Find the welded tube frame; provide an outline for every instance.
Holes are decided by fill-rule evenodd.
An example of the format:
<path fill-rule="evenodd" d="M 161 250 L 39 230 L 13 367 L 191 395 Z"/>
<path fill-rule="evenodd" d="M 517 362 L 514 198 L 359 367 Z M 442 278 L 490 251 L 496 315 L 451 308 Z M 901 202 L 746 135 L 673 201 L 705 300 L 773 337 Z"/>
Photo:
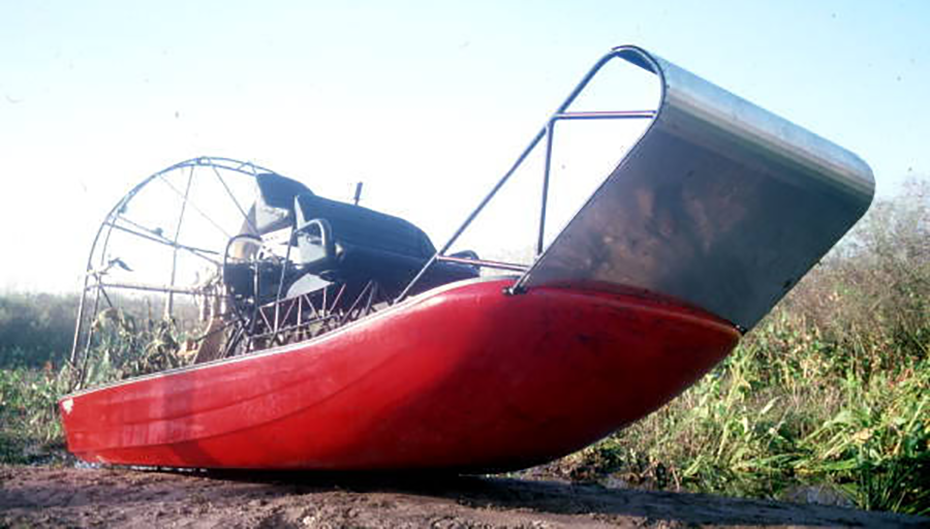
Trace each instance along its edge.
<path fill-rule="evenodd" d="M 514 263 L 509 263 L 500 261 L 450 256 L 438 256 L 436 260 L 443 262 L 448 262 L 486 268 L 490 268 L 513 271 L 520 272 L 524 272 L 528 270 L 530 266 Z"/>
<path fill-rule="evenodd" d="M 535 149 L 543 138 L 549 136 L 555 121 L 566 119 L 589 120 L 612 119 L 654 119 L 658 114 L 658 109 L 651 111 L 642 110 L 626 111 L 580 112 L 567 112 L 567 110 L 601 69 L 610 61 L 618 58 L 630 60 L 622 55 L 632 50 L 628 47 L 616 47 L 599 59 L 572 90 L 569 95 L 550 117 L 513 164 L 441 248 L 436 251 L 393 302 L 397 303 L 403 301 L 414 287 L 441 256 L 445 254 L 523 163 Z M 543 201 L 537 246 L 537 255 L 542 252 L 540 247 L 545 225 L 544 219 L 546 206 L 544 197 Z M 657 71 L 658 67 L 644 52 L 640 58 L 648 63 L 651 70 Z M 549 178 L 548 168 L 543 179 L 543 187 L 547 190 Z M 546 168 L 550 165 L 551 145 L 546 157 Z"/>

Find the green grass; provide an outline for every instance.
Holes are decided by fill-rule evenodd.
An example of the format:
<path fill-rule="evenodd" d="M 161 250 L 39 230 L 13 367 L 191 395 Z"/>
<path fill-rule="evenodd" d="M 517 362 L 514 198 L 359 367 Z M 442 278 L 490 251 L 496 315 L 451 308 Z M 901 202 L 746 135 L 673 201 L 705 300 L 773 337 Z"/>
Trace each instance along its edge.
<path fill-rule="evenodd" d="M 27 367 L 9 368 L 0 370 L 0 463 L 30 463 L 45 459 L 49 451 L 59 450 L 63 445 L 62 433 L 57 413 L 57 399 L 66 392 L 70 381 L 70 371 L 64 369 L 55 371 L 49 363 L 46 368 L 38 369 Z"/>

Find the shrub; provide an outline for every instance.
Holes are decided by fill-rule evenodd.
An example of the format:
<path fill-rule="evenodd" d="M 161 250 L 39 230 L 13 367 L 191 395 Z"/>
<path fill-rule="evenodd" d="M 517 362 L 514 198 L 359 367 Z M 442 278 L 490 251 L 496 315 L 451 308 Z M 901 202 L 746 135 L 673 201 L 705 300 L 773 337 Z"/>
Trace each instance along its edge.
<path fill-rule="evenodd" d="M 79 297 L 74 295 L 32 294 L 11 293 L 0 296 L 0 368 L 18 366 L 42 367 L 47 361 L 60 365 L 70 352 Z"/>

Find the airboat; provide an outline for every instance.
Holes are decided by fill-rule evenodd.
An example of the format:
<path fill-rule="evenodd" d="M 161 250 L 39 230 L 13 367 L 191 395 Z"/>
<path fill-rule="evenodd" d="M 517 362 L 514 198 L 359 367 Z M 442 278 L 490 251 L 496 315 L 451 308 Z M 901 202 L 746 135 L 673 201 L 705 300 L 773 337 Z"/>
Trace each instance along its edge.
<path fill-rule="evenodd" d="M 439 248 L 414 223 L 358 204 L 322 197 L 302 182 L 253 163 L 205 156 L 175 164 L 143 180 L 118 202 L 102 222 L 90 251 L 71 359 L 79 374 L 74 391 L 58 401 L 69 450 L 88 462 L 165 467 L 329 470 L 435 470 L 482 472 L 524 468 L 569 454 L 658 409 L 717 364 L 867 210 L 875 188 L 870 168 L 855 155 L 640 48 L 623 45 L 598 60 L 465 221 Z M 554 229 L 548 210 L 554 199 L 556 132 L 570 122 L 580 127 L 602 122 L 639 124 L 637 135 L 626 149 L 605 140 L 613 160 L 562 225 Z M 533 217 L 532 257 L 525 263 L 486 258 L 471 250 L 452 251 L 455 244 L 531 156 L 539 156 L 538 201 L 519 207 Z M 173 358 L 154 372 L 122 380 L 98 380 L 93 365 L 112 360 L 120 346 L 112 325 L 133 307 L 139 315 L 124 331 L 138 332 L 139 321 L 198 319 Z M 617 106 L 593 109 L 576 104 L 608 64 L 626 66 L 656 82 L 657 96 L 652 108 Z"/>

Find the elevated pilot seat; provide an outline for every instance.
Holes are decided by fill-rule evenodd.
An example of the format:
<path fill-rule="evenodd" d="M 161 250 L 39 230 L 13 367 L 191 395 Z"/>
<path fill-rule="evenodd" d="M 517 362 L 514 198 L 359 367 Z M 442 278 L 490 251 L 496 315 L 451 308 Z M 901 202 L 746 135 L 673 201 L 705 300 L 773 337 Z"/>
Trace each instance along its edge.
<path fill-rule="evenodd" d="M 436 251 L 429 238 L 422 230 L 406 220 L 359 206 L 317 196 L 301 183 L 275 174 L 264 174 L 257 177 L 262 201 L 256 213 L 257 229 L 263 233 L 289 225 L 295 228 L 295 241 L 299 252 L 298 267 L 315 278 L 300 278 L 288 291 L 288 297 L 301 294 L 327 283 L 337 282 L 359 292 L 370 280 L 376 283 L 382 297 L 389 299 L 398 296 Z M 479 276 L 477 267 L 453 263 L 436 263 L 418 283 L 414 293 L 424 291 L 446 283 Z"/>

